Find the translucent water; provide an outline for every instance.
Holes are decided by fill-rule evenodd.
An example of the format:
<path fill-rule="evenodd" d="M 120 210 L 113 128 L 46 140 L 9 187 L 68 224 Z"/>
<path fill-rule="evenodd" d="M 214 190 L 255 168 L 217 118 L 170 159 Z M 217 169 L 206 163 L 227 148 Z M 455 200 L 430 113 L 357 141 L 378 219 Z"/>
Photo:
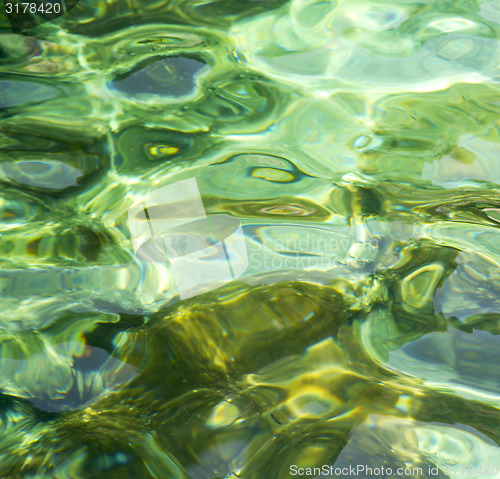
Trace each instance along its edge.
<path fill-rule="evenodd" d="M 13 478 L 283 479 L 293 477 L 500 478 L 500 42 L 500 2 L 496 0 L 425 1 L 243 0 L 81 1 L 63 17 L 14 34 L 6 16 L 0 14 L 0 477 Z M 174 184 L 192 186 L 172 200 L 157 194 Z M 155 240 L 167 223 L 178 229 L 168 244 Z M 139 254 L 151 231 L 152 249 Z M 196 252 L 195 261 L 181 263 L 177 259 Z"/>

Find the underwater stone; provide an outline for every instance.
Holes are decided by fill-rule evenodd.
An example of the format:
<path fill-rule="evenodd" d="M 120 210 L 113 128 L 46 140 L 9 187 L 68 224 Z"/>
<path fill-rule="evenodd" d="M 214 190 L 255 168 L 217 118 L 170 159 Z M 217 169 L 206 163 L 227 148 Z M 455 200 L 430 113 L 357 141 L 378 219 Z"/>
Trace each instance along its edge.
<path fill-rule="evenodd" d="M 170 57 L 154 57 L 140 63 L 129 72 L 117 76 L 113 81 L 113 86 L 118 90 L 133 97 L 144 94 L 178 97 L 192 93 L 195 86 L 195 74 L 204 67 L 206 63 L 202 60 L 180 56 L 174 56 Z"/>

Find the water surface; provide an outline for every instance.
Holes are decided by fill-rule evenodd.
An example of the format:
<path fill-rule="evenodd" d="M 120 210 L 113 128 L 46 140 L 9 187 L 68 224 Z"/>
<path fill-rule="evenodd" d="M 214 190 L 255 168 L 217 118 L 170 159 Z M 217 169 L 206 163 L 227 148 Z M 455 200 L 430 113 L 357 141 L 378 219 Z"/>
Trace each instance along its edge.
<path fill-rule="evenodd" d="M 321 476 L 312 468 L 389 467 L 394 472 L 377 477 L 487 478 L 500 476 L 500 206 L 499 67 L 500 1 L 434 1 L 276 0 L 232 1 L 82 1 L 63 17 L 16 34 L 3 16 L 0 23 L 0 476 L 9 478 L 272 479 Z M 249 267 L 234 282 L 182 301 L 167 263 L 145 261 L 135 254 L 128 213 L 158 188 L 195 177 L 207 216 L 230 215 L 241 223 Z M 375 477 L 364 468 L 356 477 Z"/>

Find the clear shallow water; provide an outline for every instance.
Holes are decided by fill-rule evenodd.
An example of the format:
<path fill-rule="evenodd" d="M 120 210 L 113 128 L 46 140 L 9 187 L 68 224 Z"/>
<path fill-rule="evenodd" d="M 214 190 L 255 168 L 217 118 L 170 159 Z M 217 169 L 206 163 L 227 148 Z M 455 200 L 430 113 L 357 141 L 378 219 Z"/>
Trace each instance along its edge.
<path fill-rule="evenodd" d="M 498 59 L 500 2 L 324 2 L 295 0 L 288 2 L 82 2 L 63 17 L 22 34 L 13 34 L 4 18 L 0 38 L 0 389 L 0 477 L 287 479 L 296 467 L 348 466 L 423 468 L 381 477 L 494 477 L 499 465 L 500 200 Z M 127 214 L 150 193 L 171 183 L 195 177 L 208 215 L 230 214 L 242 223 L 248 260 L 247 272 L 226 286 L 181 302 L 167 264 L 143 262 L 135 254 Z M 465 471 L 450 469 L 454 464 L 473 466 Z"/>

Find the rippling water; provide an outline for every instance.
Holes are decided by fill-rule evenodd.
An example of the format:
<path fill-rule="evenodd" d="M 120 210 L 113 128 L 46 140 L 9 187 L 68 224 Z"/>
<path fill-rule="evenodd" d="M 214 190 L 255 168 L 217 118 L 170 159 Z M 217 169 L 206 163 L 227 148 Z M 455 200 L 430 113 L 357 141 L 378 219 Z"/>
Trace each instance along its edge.
<path fill-rule="evenodd" d="M 335 472 L 329 477 L 500 478 L 500 67 L 500 0 L 421 1 L 243 0 L 102 1 L 82 0 L 71 11 L 51 22 L 14 34 L 5 16 L 0 17 L 0 476 L 5 478 L 276 479 L 325 476 L 324 471 L 351 467 L 391 468 L 393 473 Z M 235 281 L 183 300 L 167 262 L 142 260 L 134 245 L 129 212 L 160 188 L 195 177 L 207 216 L 237 218 L 244 236 L 247 268 Z M 212 271 L 195 269 L 189 274 L 204 285 Z"/>

